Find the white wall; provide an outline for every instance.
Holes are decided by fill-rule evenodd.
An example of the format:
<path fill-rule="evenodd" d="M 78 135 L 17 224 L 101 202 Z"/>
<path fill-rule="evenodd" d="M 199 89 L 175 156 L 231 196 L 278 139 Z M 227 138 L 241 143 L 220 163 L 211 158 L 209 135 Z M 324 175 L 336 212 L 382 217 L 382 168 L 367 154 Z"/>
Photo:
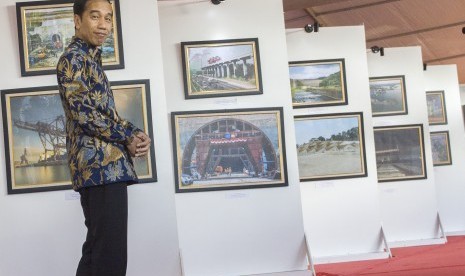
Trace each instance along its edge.
<path fill-rule="evenodd" d="M 318 260 L 332 259 L 327 257 L 354 255 L 353 259 L 361 259 L 372 258 L 363 254 L 380 252 L 380 236 L 381 222 L 376 175 L 376 164 L 369 92 L 367 60 L 365 46 L 365 35 L 363 25 L 353 27 L 340 27 L 320 28 L 318 33 L 307 33 L 302 29 L 295 29 L 287 31 L 288 57 L 289 61 L 301 61 L 345 58 L 348 101 L 348 105 L 307 108 L 293 110 L 294 115 L 338 113 L 347 112 L 363 112 L 367 169 L 368 177 L 323 181 L 301 182 L 301 191 L 305 228 L 308 235 L 313 256 Z"/>
<path fill-rule="evenodd" d="M 385 228 L 388 240 L 393 246 L 399 245 L 420 243 L 419 240 L 427 240 L 437 237 L 436 217 L 438 211 L 432 162 L 425 91 L 425 84 L 422 63 L 421 47 L 404 47 L 402 48 L 388 48 L 384 50 L 385 56 L 379 54 L 368 53 L 368 68 L 370 77 L 401 75 L 405 75 L 408 115 L 373 117 L 374 126 L 381 126 L 415 124 L 423 124 L 424 134 L 427 179 L 379 183 L 379 191 L 383 224 Z"/>
<path fill-rule="evenodd" d="M 449 131 L 452 165 L 434 167 L 435 178 L 439 209 L 443 225 L 447 233 L 459 232 L 463 233 L 465 230 L 465 222 L 464 218 L 465 208 L 465 187 L 464 183 L 465 173 L 463 169 L 465 166 L 465 135 L 464 126 L 458 81 L 457 69 L 456 65 L 438 65 L 434 66 L 428 66 L 424 74 L 426 91 L 444 91 L 445 103 L 447 115 L 447 125 L 433 125 L 429 127 L 431 131 Z"/>
<path fill-rule="evenodd" d="M 166 109 L 157 9 L 156 2 L 148 0 L 141 0 L 135 5 L 128 1 L 120 1 L 125 61 L 126 70 L 106 71 L 110 81 L 151 78 L 151 91 L 154 137 L 158 175 L 158 182 L 130 186 L 129 191 L 128 276 L 159 275 L 180 275 L 174 199 L 174 183 L 171 165 L 171 153 L 165 145 L 170 143 L 168 135 L 169 130 Z M 86 234 L 82 212 L 79 200 L 65 200 L 65 194 L 74 192 L 68 191 L 60 191 L 13 195 L 7 195 L 5 168 L 5 158 L 2 150 L 0 161 L 0 222 L 0 275 L 28 276 L 33 275 L 61 276 L 74 274 L 80 257 L 81 246 Z M 4 39 L 0 46 L 2 58 L 0 89 L 7 89 L 56 85 L 56 76 L 20 77 L 18 42 L 15 4 L 15 0 L 5 0 L 0 3 L 0 30 Z M 4 148 L 4 142 L 1 138 L 0 148 Z"/>
<path fill-rule="evenodd" d="M 168 111 L 179 111 L 283 106 L 288 174 L 289 182 L 288 187 L 176 194 L 176 201 L 180 246 L 186 275 L 240 275 L 306 269 L 303 236 L 303 228 L 298 179 L 296 150 L 287 65 L 282 0 L 235 0 L 225 2 L 217 6 L 213 5 L 208 1 L 163 1 L 158 3 L 160 18 Z M 264 95 L 184 100 L 180 42 L 187 41 L 232 39 L 258 37 L 261 63 Z"/>

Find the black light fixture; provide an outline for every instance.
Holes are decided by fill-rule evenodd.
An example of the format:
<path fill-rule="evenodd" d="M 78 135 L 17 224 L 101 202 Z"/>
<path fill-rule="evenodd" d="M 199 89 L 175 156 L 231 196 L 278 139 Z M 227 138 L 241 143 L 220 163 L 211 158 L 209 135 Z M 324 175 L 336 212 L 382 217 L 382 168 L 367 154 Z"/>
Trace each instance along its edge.
<path fill-rule="evenodd" d="M 319 23 L 315 21 L 315 23 L 313 24 L 307 24 L 304 28 L 304 29 L 307 33 L 318 32 L 319 30 L 319 25 L 320 27 Z"/>
<path fill-rule="evenodd" d="M 427 69 L 427 64 L 425 63 L 423 63 L 423 71 L 426 71 Z"/>
<path fill-rule="evenodd" d="M 462 30 L 462 34 L 465 34 L 465 27 L 463 27 Z"/>
<path fill-rule="evenodd" d="M 384 56 L 384 47 L 374 46 L 372 46 L 371 49 L 372 53 L 378 53 L 379 51 L 380 55 L 380 56 Z"/>
<path fill-rule="evenodd" d="M 226 0 L 211 0 L 211 1 L 214 5 L 218 5 L 225 1 Z"/>

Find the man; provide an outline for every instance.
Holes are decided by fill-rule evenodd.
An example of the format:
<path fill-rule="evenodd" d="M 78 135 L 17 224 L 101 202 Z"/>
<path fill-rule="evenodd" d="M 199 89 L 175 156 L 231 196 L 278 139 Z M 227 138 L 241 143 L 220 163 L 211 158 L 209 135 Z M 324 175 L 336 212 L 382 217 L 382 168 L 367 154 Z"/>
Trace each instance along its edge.
<path fill-rule="evenodd" d="M 151 139 L 139 129 L 129 122 L 119 117 L 116 111 L 114 99 L 109 82 L 102 68 L 100 47 L 112 31 L 113 13 L 112 6 L 108 0 L 75 0 L 74 7 L 75 36 L 62 55 L 57 66 L 57 73 L 60 95 L 66 116 L 67 148 L 73 189 L 80 193 L 85 222 L 88 229 L 87 236 L 82 249 L 82 256 L 77 269 L 77 276 L 121 276 L 126 274 L 127 254 L 127 185 L 138 182 L 131 157 L 145 156 L 149 151 Z"/>

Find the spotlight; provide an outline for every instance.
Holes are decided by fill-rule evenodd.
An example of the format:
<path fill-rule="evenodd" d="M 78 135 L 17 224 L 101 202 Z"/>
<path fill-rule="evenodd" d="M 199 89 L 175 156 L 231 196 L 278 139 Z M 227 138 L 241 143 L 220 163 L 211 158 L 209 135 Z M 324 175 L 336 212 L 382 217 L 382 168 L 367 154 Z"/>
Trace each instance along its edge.
<path fill-rule="evenodd" d="M 380 56 L 384 56 L 384 48 L 382 47 L 376 46 L 372 46 L 371 49 L 372 53 L 378 53 L 379 51 L 380 55 Z"/>
<path fill-rule="evenodd" d="M 423 63 L 423 70 L 426 71 L 427 69 L 427 64 L 425 63 Z"/>
<path fill-rule="evenodd" d="M 465 27 L 463 27 L 462 30 L 462 34 L 465 34 Z"/>
<path fill-rule="evenodd" d="M 222 4 L 220 3 L 226 0 L 211 0 L 211 2 L 215 5 L 217 5 Z"/>
<path fill-rule="evenodd" d="M 318 32 L 319 30 L 319 24 L 320 23 L 316 22 L 313 24 L 307 24 L 304 28 L 304 29 L 307 33 Z"/>

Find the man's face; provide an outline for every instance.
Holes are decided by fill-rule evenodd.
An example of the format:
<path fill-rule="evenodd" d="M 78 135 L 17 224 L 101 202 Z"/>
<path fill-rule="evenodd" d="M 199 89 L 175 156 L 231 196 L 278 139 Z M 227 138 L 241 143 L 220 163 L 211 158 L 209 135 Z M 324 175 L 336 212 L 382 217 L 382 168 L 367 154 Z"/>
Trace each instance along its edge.
<path fill-rule="evenodd" d="M 110 34 L 112 29 L 112 21 L 113 13 L 111 5 L 108 1 L 104 0 L 92 0 L 87 2 L 85 9 L 81 17 L 75 14 L 74 19 L 76 31 L 76 36 L 82 39 L 91 45 L 96 46 L 101 46 Z"/>

